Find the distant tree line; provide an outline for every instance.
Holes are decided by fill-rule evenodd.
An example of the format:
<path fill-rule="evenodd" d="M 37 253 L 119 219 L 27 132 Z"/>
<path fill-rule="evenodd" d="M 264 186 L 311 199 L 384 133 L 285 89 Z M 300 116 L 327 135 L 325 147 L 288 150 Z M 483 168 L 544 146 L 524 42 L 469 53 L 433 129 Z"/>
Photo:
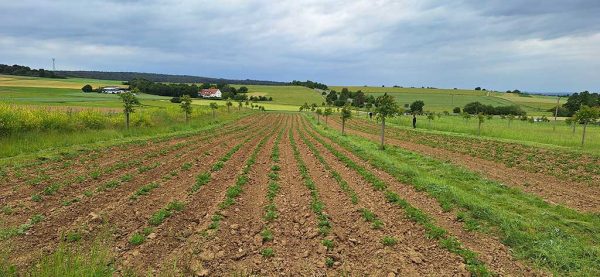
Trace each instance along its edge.
<path fill-rule="evenodd" d="M 42 69 L 31 69 L 30 67 L 18 65 L 13 65 L 11 66 L 3 64 L 0 64 L 0 74 L 10 75 L 23 76 L 33 77 L 54 78 L 65 78 L 55 73 L 55 72 Z"/>
<path fill-rule="evenodd" d="M 180 97 L 184 95 L 189 95 L 194 98 L 198 97 L 199 87 L 194 84 L 190 85 L 181 83 L 179 84 L 174 84 L 156 83 L 149 80 L 143 79 L 134 79 L 128 82 L 124 82 L 124 84 L 129 85 L 130 89 L 138 89 L 142 92 L 148 94 L 164 96 L 176 97 Z"/>
<path fill-rule="evenodd" d="M 85 78 L 105 80 L 111 80 L 130 81 L 136 79 L 145 79 L 154 82 L 177 83 L 203 83 L 216 84 L 220 83 L 244 85 L 288 85 L 289 83 L 285 82 L 281 82 L 257 80 L 252 80 L 248 79 L 244 80 L 226 79 L 184 75 L 174 75 L 150 73 L 128 72 L 113 72 L 91 71 L 56 71 L 56 73 L 62 76 L 69 77 Z"/>
<path fill-rule="evenodd" d="M 499 106 L 495 107 L 491 105 L 486 105 L 479 102 L 472 102 L 465 105 L 462 111 L 469 114 L 477 114 L 482 113 L 488 115 L 506 115 L 525 116 L 526 112 L 522 110 L 519 106 L 514 105 L 506 106 Z"/>
<path fill-rule="evenodd" d="M 188 95 L 193 98 L 199 97 L 198 93 L 200 89 L 205 89 L 216 88 L 220 90 L 222 94 L 221 99 L 230 99 L 238 101 L 244 101 L 248 100 L 253 101 L 273 101 L 272 97 L 258 96 L 247 96 L 248 88 L 242 85 L 239 89 L 237 89 L 225 83 L 220 83 L 214 84 L 208 83 L 204 83 L 200 85 L 192 84 L 185 84 L 181 83 L 177 84 L 171 84 L 159 83 L 144 79 L 134 79 L 134 80 L 122 83 L 129 86 L 131 90 L 137 88 L 141 92 L 148 94 L 173 97 L 172 102 L 179 103 L 180 99 L 179 98 L 184 95 Z"/>
<path fill-rule="evenodd" d="M 317 88 L 315 89 L 327 90 L 328 88 L 328 86 L 324 84 L 308 80 L 303 82 L 295 80 L 291 82 L 291 85 L 302 86 L 307 87 L 313 89 Z"/>

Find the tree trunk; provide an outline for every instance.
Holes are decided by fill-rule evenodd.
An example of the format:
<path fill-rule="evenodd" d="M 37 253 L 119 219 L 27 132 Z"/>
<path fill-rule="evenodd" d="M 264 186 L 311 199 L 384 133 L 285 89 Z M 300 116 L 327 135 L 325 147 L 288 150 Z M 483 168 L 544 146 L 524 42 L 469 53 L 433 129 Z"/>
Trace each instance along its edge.
<path fill-rule="evenodd" d="M 572 134 L 574 135 L 575 134 L 576 122 L 575 122 L 571 125 L 573 125 L 572 128 Z"/>
<path fill-rule="evenodd" d="M 586 131 L 587 123 L 585 123 L 583 127 L 583 131 L 582 136 L 581 146 L 583 147 L 584 144 Z"/>
<path fill-rule="evenodd" d="M 328 124 L 328 116 L 325 116 L 325 122 L 327 126 Z"/>
<path fill-rule="evenodd" d="M 187 112 L 185 114 L 185 120 L 187 124 L 189 120 L 189 116 Z"/>
<path fill-rule="evenodd" d="M 386 118 L 382 117 L 381 134 L 381 149 L 385 149 L 384 142 L 385 126 L 385 119 Z"/>
<path fill-rule="evenodd" d="M 555 110 L 555 116 L 554 120 L 553 131 L 555 131 L 556 130 L 557 116 L 559 105 L 560 97 L 561 96 L 557 97 L 557 102 Z"/>
<path fill-rule="evenodd" d="M 126 129 L 129 130 L 130 122 L 130 116 L 129 112 L 124 113 L 126 114 Z"/>
<path fill-rule="evenodd" d="M 229 114 L 230 112 L 230 106 L 229 105 L 227 106 L 228 112 Z"/>
<path fill-rule="evenodd" d="M 480 136 L 481 130 L 481 122 L 479 122 L 478 127 L 478 136 Z"/>
<path fill-rule="evenodd" d="M 317 114 L 317 119 L 319 125 L 320 123 L 320 118 L 319 114 Z"/>
<path fill-rule="evenodd" d="M 342 118 L 342 135 L 346 134 L 344 133 L 345 127 L 345 120 L 346 119 Z"/>
<path fill-rule="evenodd" d="M 212 111 L 213 119 L 215 119 L 215 110 L 213 109 Z"/>

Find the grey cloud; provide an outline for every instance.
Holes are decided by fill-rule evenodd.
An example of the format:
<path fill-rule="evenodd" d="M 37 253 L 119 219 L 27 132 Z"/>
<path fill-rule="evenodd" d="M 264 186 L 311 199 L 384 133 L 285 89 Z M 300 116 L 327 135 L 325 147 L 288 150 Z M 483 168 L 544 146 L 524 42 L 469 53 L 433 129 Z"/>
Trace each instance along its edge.
<path fill-rule="evenodd" d="M 22 63 L 46 68 L 50 56 L 57 56 L 60 65 L 70 69 L 150 71 L 165 73 L 191 74 L 230 78 L 253 78 L 277 80 L 312 79 L 332 84 L 375 84 L 426 85 L 442 87 L 471 87 L 479 85 L 501 89 L 518 88 L 526 90 L 565 91 L 600 88 L 600 80 L 589 77 L 600 72 L 600 61 L 594 53 L 600 53 L 600 2 L 594 0 L 550 1 L 422 1 L 414 0 L 396 1 L 378 0 L 326 1 L 306 0 L 296 1 L 236 0 L 218 1 L 166 0 L 144 1 L 78 1 L 70 0 L 44 1 L 22 0 L 0 4 L 0 63 Z"/>

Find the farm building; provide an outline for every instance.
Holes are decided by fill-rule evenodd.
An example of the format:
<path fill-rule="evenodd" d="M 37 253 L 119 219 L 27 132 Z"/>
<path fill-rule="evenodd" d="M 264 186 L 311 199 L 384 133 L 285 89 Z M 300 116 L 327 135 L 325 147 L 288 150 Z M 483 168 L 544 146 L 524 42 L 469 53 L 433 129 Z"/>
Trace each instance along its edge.
<path fill-rule="evenodd" d="M 123 93 L 127 91 L 127 89 L 119 87 L 103 87 L 101 91 L 103 92 L 101 93 L 112 94 L 118 94 Z"/>
<path fill-rule="evenodd" d="M 203 98 L 221 98 L 222 94 L 220 90 L 218 89 L 203 89 L 199 92 L 199 96 Z"/>

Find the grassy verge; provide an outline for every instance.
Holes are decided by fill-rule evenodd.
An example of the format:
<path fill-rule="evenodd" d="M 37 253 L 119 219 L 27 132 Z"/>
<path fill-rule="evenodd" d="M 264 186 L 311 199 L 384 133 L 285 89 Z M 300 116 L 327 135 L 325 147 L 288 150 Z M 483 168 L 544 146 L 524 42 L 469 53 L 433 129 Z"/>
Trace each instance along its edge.
<path fill-rule="evenodd" d="M 546 268 L 559 275 L 568 274 L 585 276 L 600 275 L 600 251 L 600 216 L 592 214 L 585 214 L 560 206 L 548 204 L 538 197 L 526 194 L 516 189 L 510 188 L 460 167 L 423 156 L 392 146 L 383 151 L 378 150 L 378 145 L 370 140 L 355 136 L 341 136 L 336 131 L 312 127 L 320 134 L 332 139 L 341 146 L 369 162 L 375 167 L 388 172 L 401 182 L 412 185 L 418 190 L 426 192 L 437 200 L 445 211 L 458 208 L 460 217 L 469 219 L 469 229 L 485 232 L 493 232 L 501 238 L 503 243 L 510 247 L 517 258 L 526 260 L 538 266 Z"/>
<path fill-rule="evenodd" d="M 182 136 L 193 134 L 203 130 L 211 129 L 221 126 L 225 123 L 233 121 L 253 113 L 246 109 L 242 112 L 230 113 L 220 113 L 216 120 L 206 120 L 208 115 L 198 116 L 188 123 L 151 121 L 148 126 L 138 127 L 132 127 L 129 131 L 122 128 L 113 128 L 86 130 L 58 131 L 54 130 L 44 131 L 29 131 L 13 133 L 0 136 L 0 164 L 23 162 L 38 158 L 45 160 L 62 157 L 61 153 L 82 152 L 104 147 L 138 141 L 146 141 L 151 139 L 167 137 Z"/>

